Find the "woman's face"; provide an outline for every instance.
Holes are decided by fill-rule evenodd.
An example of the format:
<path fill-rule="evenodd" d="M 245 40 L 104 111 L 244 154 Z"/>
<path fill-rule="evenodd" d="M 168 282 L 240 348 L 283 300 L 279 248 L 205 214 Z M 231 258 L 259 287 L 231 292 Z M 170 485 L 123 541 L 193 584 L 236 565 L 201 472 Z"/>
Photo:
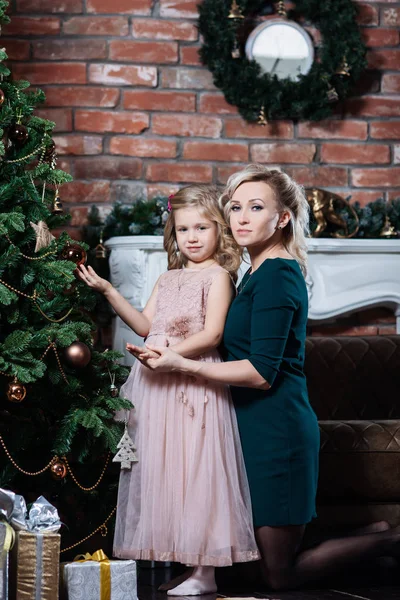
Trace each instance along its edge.
<path fill-rule="evenodd" d="M 273 189 L 269 185 L 264 182 L 245 182 L 238 187 L 234 193 L 231 200 L 230 225 L 233 235 L 237 243 L 243 247 L 248 247 L 264 245 L 276 234 L 280 237 L 281 233 L 276 227 L 281 224 L 283 225 L 287 224 L 287 213 L 279 212 L 277 203 Z"/>

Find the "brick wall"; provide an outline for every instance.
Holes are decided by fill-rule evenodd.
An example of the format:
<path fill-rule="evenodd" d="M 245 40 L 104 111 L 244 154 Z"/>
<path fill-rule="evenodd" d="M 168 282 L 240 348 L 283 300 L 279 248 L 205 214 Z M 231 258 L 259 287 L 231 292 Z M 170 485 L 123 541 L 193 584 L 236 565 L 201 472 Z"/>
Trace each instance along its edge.
<path fill-rule="evenodd" d="M 213 85 L 211 74 L 200 63 L 197 52 L 199 41 L 196 26 L 196 0 L 63 0 L 11 0 L 12 23 L 3 29 L 2 43 L 13 61 L 14 77 L 23 77 L 46 91 L 47 101 L 40 114 L 56 122 L 56 141 L 60 166 L 74 175 L 74 182 L 62 188 L 62 200 L 70 209 L 76 237 L 91 204 L 96 203 L 106 208 L 117 199 L 130 201 L 135 197 L 172 193 L 181 183 L 208 182 L 223 184 L 231 173 L 250 161 L 281 165 L 303 185 L 327 188 L 364 203 L 383 197 L 388 200 L 400 196 L 400 51 L 399 44 L 400 2 L 389 0 L 378 2 L 357 2 L 362 33 L 367 44 L 369 69 L 358 86 L 358 95 L 348 100 L 331 120 L 312 124 L 281 121 L 264 127 L 246 124 Z M 374 323 L 377 333 L 385 328 Z"/>

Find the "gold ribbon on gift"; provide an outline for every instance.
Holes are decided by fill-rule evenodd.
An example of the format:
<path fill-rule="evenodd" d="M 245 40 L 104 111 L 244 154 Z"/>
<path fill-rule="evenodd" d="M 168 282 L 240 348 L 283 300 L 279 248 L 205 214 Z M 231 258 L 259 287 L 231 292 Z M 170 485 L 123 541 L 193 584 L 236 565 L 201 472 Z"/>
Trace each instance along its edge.
<path fill-rule="evenodd" d="M 111 600 L 111 576 L 110 561 L 104 552 L 100 549 L 92 554 L 89 553 L 77 555 L 74 559 L 74 562 L 83 562 L 92 561 L 100 563 L 100 600 Z"/>
<path fill-rule="evenodd" d="M 4 545 L 1 551 L 7 553 L 11 550 L 14 544 L 15 540 L 15 532 L 13 528 L 7 523 L 5 522 L 1 522 L 5 525 L 6 531 L 5 536 Z"/>

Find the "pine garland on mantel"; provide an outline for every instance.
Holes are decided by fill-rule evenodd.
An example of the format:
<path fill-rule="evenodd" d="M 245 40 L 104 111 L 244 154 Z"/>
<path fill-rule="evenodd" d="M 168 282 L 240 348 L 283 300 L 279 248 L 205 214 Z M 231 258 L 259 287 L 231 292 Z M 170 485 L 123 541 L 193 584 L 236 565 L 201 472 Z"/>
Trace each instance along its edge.
<path fill-rule="evenodd" d="M 244 43 L 249 33 L 257 24 L 257 18 L 270 8 L 272 13 L 274 3 L 263 0 L 237 0 L 237 9 L 244 19 L 228 18 L 232 7 L 232 0 L 204 0 L 199 6 L 199 30 L 204 42 L 200 52 L 203 63 L 212 72 L 215 85 L 222 90 L 228 103 L 237 106 L 242 117 L 249 122 L 264 124 L 273 119 L 305 119 L 317 121 L 329 117 L 336 102 L 345 99 L 349 94 L 366 66 L 366 51 L 356 19 L 356 8 L 353 0 L 296 0 L 295 10 L 288 10 L 287 18 L 319 29 L 322 44 L 315 44 L 315 59 L 310 71 L 296 82 L 289 79 L 278 79 L 275 75 L 263 74 L 258 64 L 246 57 L 243 49 Z M 339 74 L 344 60 L 349 73 L 344 77 Z"/>

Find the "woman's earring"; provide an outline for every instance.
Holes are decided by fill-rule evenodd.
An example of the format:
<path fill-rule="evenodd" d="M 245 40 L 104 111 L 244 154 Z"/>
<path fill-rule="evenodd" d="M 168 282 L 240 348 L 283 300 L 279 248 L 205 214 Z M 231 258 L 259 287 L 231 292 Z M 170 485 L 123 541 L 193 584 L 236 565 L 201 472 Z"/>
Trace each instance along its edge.
<path fill-rule="evenodd" d="M 277 225 L 276 229 L 281 230 L 282 230 L 283 227 L 281 225 Z"/>

